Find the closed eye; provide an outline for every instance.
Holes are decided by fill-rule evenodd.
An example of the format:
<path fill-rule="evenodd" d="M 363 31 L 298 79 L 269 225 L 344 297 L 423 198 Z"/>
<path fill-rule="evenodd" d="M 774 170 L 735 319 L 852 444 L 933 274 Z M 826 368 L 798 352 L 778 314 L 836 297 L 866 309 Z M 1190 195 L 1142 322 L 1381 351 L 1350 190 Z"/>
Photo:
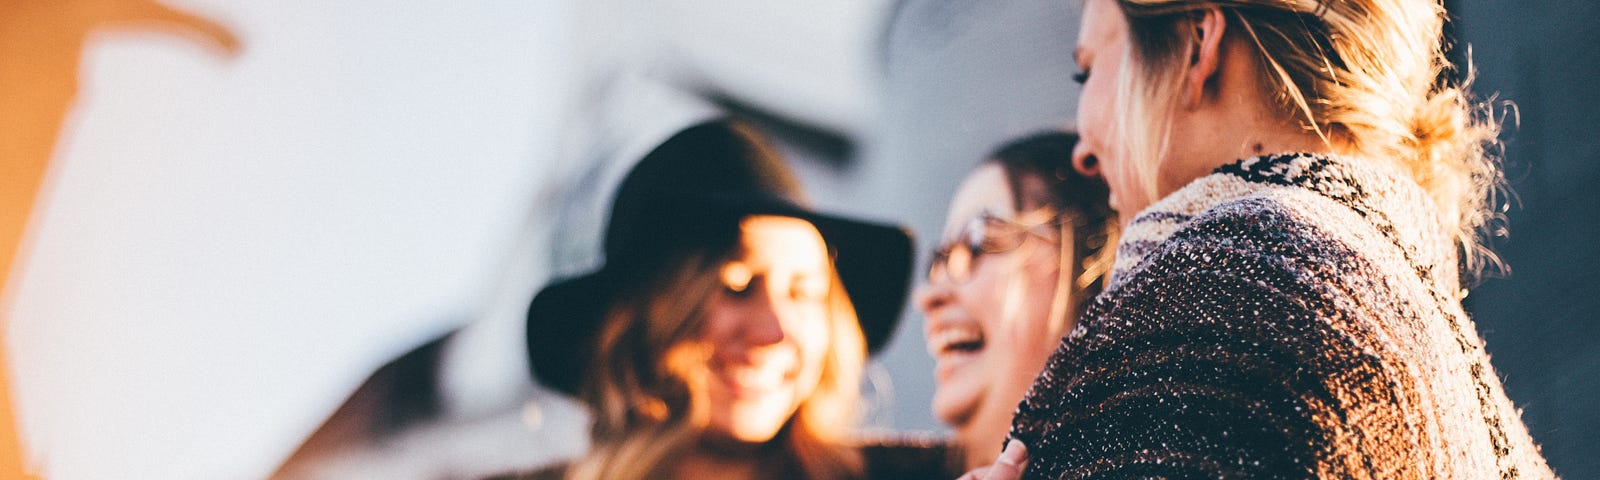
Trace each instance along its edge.
<path fill-rule="evenodd" d="M 789 296 L 793 300 L 806 302 L 819 301 L 826 297 L 829 287 L 829 282 L 825 279 L 828 277 L 812 274 L 801 274 L 791 279 Z"/>

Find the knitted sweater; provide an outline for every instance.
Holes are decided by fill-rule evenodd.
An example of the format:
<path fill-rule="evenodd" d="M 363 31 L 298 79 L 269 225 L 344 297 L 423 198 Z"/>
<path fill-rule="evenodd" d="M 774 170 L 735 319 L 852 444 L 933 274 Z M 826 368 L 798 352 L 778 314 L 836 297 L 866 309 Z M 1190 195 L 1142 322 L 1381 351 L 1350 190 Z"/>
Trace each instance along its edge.
<path fill-rule="evenodd" d="M 1122 238 L 1112 280 L 1061 344 L 1018 409 L 1011 435 L 1029 446 L 1028 478 L 1436 478 L 1469 479 L 1554 478 L 1497 378 L 1474 326 L 1461 307 L 1456 250 L 1424 191 L 1399 173 L 1368 163 L 1311 154 L 1249 158 L 1223 167 L 1150 206 L 1131 221 Z"/>

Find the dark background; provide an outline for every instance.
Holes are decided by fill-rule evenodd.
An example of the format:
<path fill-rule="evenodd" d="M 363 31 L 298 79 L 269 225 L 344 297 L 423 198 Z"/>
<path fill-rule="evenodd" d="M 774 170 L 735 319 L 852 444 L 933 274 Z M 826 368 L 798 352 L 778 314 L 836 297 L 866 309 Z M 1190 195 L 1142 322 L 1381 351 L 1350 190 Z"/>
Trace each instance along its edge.
<path fill-rule="evenodd" d="M 1523 417 L 1557 473 L 1568 479 L 1600 478 L 1600 354 L 1600 283 L 1595 278 L 1600 262 L 1600 140 L 1600 97 L 1595 86 L 1600 80 L 1600 34 L 1595 23 L 1600 17 L 1600 4 L 1585 0 L 1545 0 L 1531 1 L 1463 0 L 1446 3 L 1457 19 L 1455 34 L 1469 47 L 1478 72 L 1475 91 L 1515 102 L 1521 125 L 1507 123 L 1506 167 L 1519 204 L 1509 211 L 1509 237 L 1499 243 L 1499 251 L 1512 270 L 1507 278 L 1485 280 L 1466 300 L 1511 397 L 1523 410 Z"/>

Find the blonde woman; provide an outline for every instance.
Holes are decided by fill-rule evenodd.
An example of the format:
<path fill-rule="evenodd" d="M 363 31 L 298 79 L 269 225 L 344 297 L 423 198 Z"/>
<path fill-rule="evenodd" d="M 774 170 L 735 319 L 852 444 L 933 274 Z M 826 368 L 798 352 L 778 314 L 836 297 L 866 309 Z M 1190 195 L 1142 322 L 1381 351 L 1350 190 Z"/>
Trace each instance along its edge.
<path fill-rule="evenodd" d="M 1116 222 L 1107 203 L 1107 190 L 1103 181 L 1076 173 L 1069 162 L 1077 137 L 1072 133 L 1055 131 L 1019 138 L 999 148 L 968 175 L 951 200 L 943 240 L 933 255 L 925 284 L 917 290 L 913 303 L 925 316 L 927 348 L 937 361 L 932 407 L 936 417 L 954 429 L 963 471 L 991 461 L 998 455 L 1016 406 L 1064 334 L 1073 328 L 1085 305 L 1100 290 L 1104 273 L 1109 270 Z"/>
<path fill-rule="evenodd" d="M 605 237 L 606 265 L 598 271 L 554 284 L 539 293 L 530 307 L 527 332 L 532 369 L 541 383 L 578 397 L 594 413 L 590 453 L 572 462 L 530 474 L 524 478 L 584 480 L 673 479 L 858 479 L 921 475 L 922 459 L 942 456 L 938 449 L 895 445 L 858 446 L 850 436 L 864 357 L 883 346 L 904 300 L 911 258 L 909 236 L 899 228 L 821 215 L 797 205 L 798 187 L 777 156 L 747 127 L 719 120 L 679 132 L 640 161 L 620 187 Z"/>
<path fill-rule="evenodd" d="M 1127 220 L 1110 284 L 1060 346 L 1019 409 L 1011 434 L 1015 442 L 987 474 L 997 479 L 1025 464 L 1028 478 L 1549 478 L 1554 477 L 1509 399 L 1461 302 L 1466 280 L 1493 260 L 1477 234 L 1492 217 L 1490 192 L 1502 181 L 1493 153 L 1498 126 L 1459 84 L 1450 82 L 1441 44 L 1442 5 L 1429 0 L 1087 0 L 1076 55 L 1083 87 L 1078 113 L 1082 137 L 1074 165 L 1107 178 L 1114 204 Z"/>

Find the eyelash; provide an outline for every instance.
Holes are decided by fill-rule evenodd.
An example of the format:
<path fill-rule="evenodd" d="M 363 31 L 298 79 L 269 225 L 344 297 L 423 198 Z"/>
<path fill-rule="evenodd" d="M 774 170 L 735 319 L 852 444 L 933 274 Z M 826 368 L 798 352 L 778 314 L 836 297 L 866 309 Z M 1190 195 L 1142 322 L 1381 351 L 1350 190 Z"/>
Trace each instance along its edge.
<path fill-rule="evenodd" d="M 1080 85 L 1085 83 L 1089 76 L 1089 72 L 1086 71 L 1078 73 L 1072 75 L 1072 80 Z"/>
<path fill-rule="evenodd" d="M 819 288 L 797 285 L 792 288 L 790 293 L 791 299 L 799 301 L 808 301 L 819 300 L 825 297 L 825 293 Z"/>

